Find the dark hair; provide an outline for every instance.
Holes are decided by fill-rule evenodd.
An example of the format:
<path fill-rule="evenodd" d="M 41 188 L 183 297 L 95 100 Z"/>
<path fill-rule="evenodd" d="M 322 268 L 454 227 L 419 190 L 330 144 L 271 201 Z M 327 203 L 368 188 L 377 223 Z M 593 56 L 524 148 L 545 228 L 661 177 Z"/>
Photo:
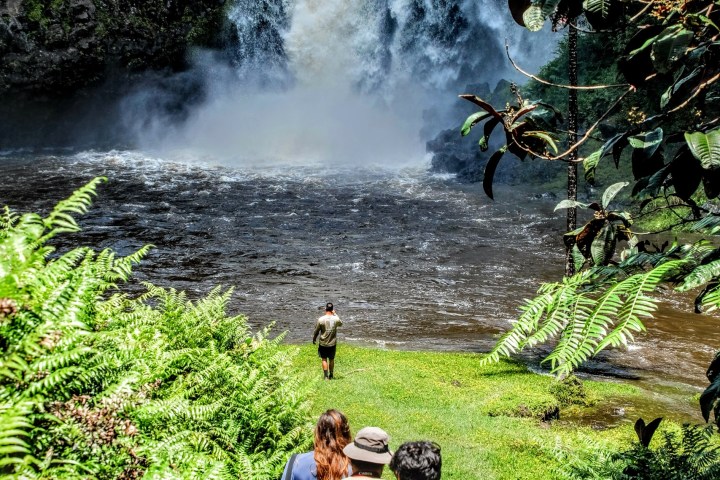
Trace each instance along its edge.
<path fill-rule="evenodd" d="M 334 309 L 334 307 L 332 303 L 328 302 L 326 305 L 325 310 L 328 312 L 332 312 Z"/>
<path fill-rule="evenodd" d="M 424 441 L 417 441 L 415 442 L 406 442 L 399 447 L 392 458 L 390 464 L 390 468 L 400 480 L 440 480 L 441 476 L 441 450 L 439 445 L 434 442 Z"/>
<path fill-rule="evenodd" d="M 351 433 L 347 418 L 338 410 L 330 409 L 321 415 L 316 426 L 314 434 L 314 458 L 316 463 L 318 480 L 339 480 L 347 474 L 349 460 L 343 452 L 343 448 L 351 441 Z"/>
<path fill-rule="evenodd" d="M 384 468 L 384 465 L 365 461 L 358 460 L 350 458 L 349 460 L 352 467 L 353 473 L 363 471 L 367 471 L 381 473 Z"/>

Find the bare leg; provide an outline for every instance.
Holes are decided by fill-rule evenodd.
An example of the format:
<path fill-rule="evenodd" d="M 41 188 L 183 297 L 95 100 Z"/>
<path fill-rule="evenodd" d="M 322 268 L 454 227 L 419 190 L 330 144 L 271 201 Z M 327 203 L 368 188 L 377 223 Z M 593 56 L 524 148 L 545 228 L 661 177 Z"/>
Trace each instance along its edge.
<path fill-rule="evenodd" d="M 334 365 L 334 359 L 330 359 L 329 362 L 329 378 L 333 379 Z"/>
<path fill-rule="evenodd" d="M 328 378 L 328 362 L 327 358 L 322 358 L 322 366 L 325 378 Z"/>

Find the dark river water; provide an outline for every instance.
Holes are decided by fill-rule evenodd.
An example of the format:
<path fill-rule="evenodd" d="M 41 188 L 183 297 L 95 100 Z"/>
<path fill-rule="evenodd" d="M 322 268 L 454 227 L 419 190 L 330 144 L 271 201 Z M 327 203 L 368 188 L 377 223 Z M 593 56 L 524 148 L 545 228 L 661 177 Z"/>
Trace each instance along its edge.
<path fill-rule="evenodd" d="M 246 314 L 253 329 L 275 321 L 275 332 L 286 331 L 289 342 L 308 342 L 321 305 L 332 300 L 343 322 L 341 341 L 387 348 L 486 352 L 515 316 L 523 298 L 532 297 L 540 281 L 555 281 L 562 277 L 564 214 L 552 213 L 557 199 L 512 188 L 497 189 L 494 202 L 484 196 L 479 185 L 461 185 L 452 178 L 428 173 L 426 165 L 401 168 L 370 168 L 287 166 L 248 167 L 164 160 L 143 153 L 111 151 L 59 155 L 7 154 L 1 157 L 5 181 L 0 194 L 0 203 L 16 210 L 47 213 L 52 205 L 95 176 L 108 176 L 90 213 L 80 219 L 85 231 L 66 240 L 67 246 L 80 242 L 98 248 L 110 247 L 125 255 L 148 242 L 156 246 L 136 271 L 136 279 L 188 291 L 191 297 L 200 297 L 218 285 L 235 288 L 229 312 Z M 685 420 L 701 421 L 695 396 L 706 383 L 704 372 L 720 342 L 717 318 L 692 314 L 692 297 L 667 295 L 667 302 L 631 348 L 604 353 L 586 367 L 586 374 L 635 383 L 646 389 L 656 412 Z M 542 350 L 523 357 L 535 366 Z"/>

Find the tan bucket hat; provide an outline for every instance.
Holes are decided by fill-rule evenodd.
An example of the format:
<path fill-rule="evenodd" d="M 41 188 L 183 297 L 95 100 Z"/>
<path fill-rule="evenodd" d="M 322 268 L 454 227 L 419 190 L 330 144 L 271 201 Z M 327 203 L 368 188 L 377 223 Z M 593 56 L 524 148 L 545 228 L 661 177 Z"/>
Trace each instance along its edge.
<path fill-rule="evenodd" d="M 348 444 L 343 450 L 346 456 L 351 459 L 366 462 L 385 465 L 389 464 L 392 457 L 392 452 L 390 452 L 388 443 L 389 439 L 388 434 L 383 430 L 377 427 L 366 427 L 357 432 L 354 441 Z"/>

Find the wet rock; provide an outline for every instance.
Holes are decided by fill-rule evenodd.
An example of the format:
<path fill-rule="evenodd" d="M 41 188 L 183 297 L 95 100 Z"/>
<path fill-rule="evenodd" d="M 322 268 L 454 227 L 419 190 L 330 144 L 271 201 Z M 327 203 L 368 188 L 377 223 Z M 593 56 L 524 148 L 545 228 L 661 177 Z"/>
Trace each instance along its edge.
<path fill-rule="evenodd" d="M 80 22 L 89 21 L 94 17 L 96 11 L 96 7 L 91 0 L 75 0 L 70 3 L 70 7 L 75 20 Z"/>
<path fill-rule="evenodd" d="M 187 49 L 191 46 L 190 37 L 212 43 L 220 44 L 224 21 L 223 4 L 217 0 L 183 1 L 148 0 L 143 2 L 119 2 L 100 0 L 68 0 L 57 2 L 23 2 L 16 0 L 9 0 L 0 4 L 0 99 L 19 93 L 26 93 L 60 96 L 99 82 L 111 71 L 118 72 L 118 66 L 133 71 L 162 68 L 182 69 L 185 65 Z M 49 66 L 52 71 L 47 76 Z"/>
<path fill-rule="evenodd" d="M 66 42 L 66 37 L 65 32 L 62 26 L 58 24 L 52 24 L 48 29 L 46 36 L 46 46 L 53 48 L 61 46 Z"/>

